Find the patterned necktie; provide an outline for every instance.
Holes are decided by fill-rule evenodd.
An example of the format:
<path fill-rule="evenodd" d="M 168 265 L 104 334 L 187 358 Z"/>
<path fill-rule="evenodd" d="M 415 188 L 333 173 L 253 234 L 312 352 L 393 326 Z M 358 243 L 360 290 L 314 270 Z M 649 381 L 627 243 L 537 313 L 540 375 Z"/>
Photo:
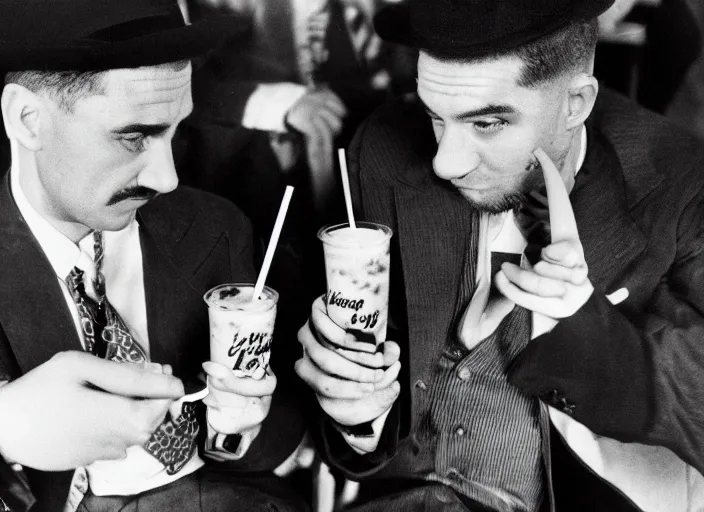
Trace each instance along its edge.
<path fill-rule="evenodd" d="M 102 272 L 104 253 L 102 232 L 95 231 L 93 235 L 95 256 L 93 261 L 95 268 L 95 276 L 92 282 L 96 297 L 95 299 L 89 296 L 85 289 L 84 276 L 85 272 L 77 267 L 73 268 L 66 280 L 79 313 L 85 340 L 85 349 L 99 357 L 118 362 L 147 363 L 148 359 L 144 350 L 133 337 L 124 321 L 117 312 L 110 304 L 105 293 L 105 281 Z"/>
<path fill-rule="evenodd" d="M 144 350 L 132 335 L 127 325 L 108 301 L 105 289 L 105 281 L 102 271 L 104 248 L 102 232 L 95 231 L 93 235 L 95 276 L 91 283 L 95 292 L 95 299 L 87 293 L 84 278 L 85 272 L 75 266 L 65 280 L 78 310 L 85 343 L 85 350 L 99 357 L 122 363 L 148 363 L 149 360 Z M 197 447 L 196 441 L 199 429 L 196 417 L 196 405 L 187 401 L 183 405 L 180 417 L 172 418 L 168 412 L 164 421 L 144 446 L 145 450 L 153 456 L 166 467 L 167 474 L 171 475 L 177 473 L 190 459 Z"/>

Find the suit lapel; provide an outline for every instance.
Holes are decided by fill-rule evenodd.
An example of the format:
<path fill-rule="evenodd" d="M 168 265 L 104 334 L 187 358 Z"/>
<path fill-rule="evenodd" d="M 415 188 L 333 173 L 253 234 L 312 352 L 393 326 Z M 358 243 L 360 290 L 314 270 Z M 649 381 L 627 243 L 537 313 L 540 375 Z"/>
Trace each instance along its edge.
<path fill-rule="evenodd" d="M 571 199 L 592 283 L 604 292 L 611 292 L 617 278 L 621 277 L 630 264 L 642 254 L 647 244 L 647 239 L 636 225 L 630 213 L 623 172 L 617 156 L 610 144 L 596 131 L 590 129 L 588 150 L 584 165 L 577 176 Z"/>
<path fill-rule="evenodd" d="M 69 350 L 82 350 L 75 324 L 54 270 L 19 212 L 10 193 L 8 172 L 0 187 L 0 236 L 4 242 L 0 245 L 0 284 L 0 321 L 21 370 L 25 373 L 49 359 L 57 352 Z"/>
<path fill-rule="evenodd" d="M 402 269 L 407 292 L 407 307 L 411 353 L 438 354 L 447 339 L 448 329 L 452 322 L 469 234 L 472 224 L 472 209 L 460 195 L 442 185 L 421 189 L 403 185 L 395 188 L 395 200 Z M 431 362 L 430 358 L 414 358 L 409 361 L 411 376 L 421 376 L 427 369 L 426 365 Z M 427 172 L 433 172 L 427 163 Z"/>
<path fill-rule="evenodd" d="M 147 310 L 148 328 L 151 360 L 163 364 L 168 363 L 173 367 L 175 375 L 182 376 L 188 372 L 182 354 L 190 354 L 188 350 L 189 338 L 188 333 L 202 332 L 208 326 L 203 324 L 203 318 L 199 311 L 205 307 L 200 296 L 177 271 L 161 251 L 152 237 L 146 230 L 140 228 L 140 239 L 142 248 L 145 292 Z M 201 342 L 207 348 L 208 340 L 206 339 Z"/>
<path fill-rule="evenodd" d="M 211 216 L 202 214 L 199 205 L 190 199 L 189 193 L 181 188 L 167 196 L 159 198 L 141 209 L 138 215 L 141 242 L 151 359 L 156 362 L 170 364 L 174 369 L 174 374 L 189 381 L 200 372 L 200 364 L 209 358 L 209 327 L 207 306 L 203 300 L 204 293 L 212 287 L 227 282 L 240 282 L 252 280 L 252 276 L 242 272 L 243 265 L 233 276 L 230 244 L 238 241 L 230 241 L 221 229 L 213 229 Z M 241 243 L 252 243 L 249 239 Z"/>
<path fill-rule="evenodd" d="M 209 348 L 207 310 L 200 291 L 196 290 L 167 254 L 166 247 L 171 241 L 157 234 L 156 226 L 144 221 L 144 216 L 140 215 L 140 240 L 142 251 L 143 270 L 151 361 L 172 365 L 175 374 L 180 377 L 191 377 L 200 370 L 199 363 L 207 359 Z M 174 219 L 177 231 L 184 226 L 179 226 L 178 219 Z"/>

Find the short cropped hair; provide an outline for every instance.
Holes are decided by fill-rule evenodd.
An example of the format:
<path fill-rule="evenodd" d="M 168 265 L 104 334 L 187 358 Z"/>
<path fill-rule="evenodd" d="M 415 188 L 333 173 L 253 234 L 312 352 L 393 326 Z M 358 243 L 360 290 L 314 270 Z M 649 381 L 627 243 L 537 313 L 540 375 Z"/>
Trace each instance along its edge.
<path fill-rule="evenodd" d="M 5 78 L 5 84 L 17 84 L 35 93 L 46 92 L 57 102 L 62 109 L 68 112 L 72 111 L 76 103 L 79 99 L 104 92 L 103 79 L 106 71 L 46 71 L 28 70 L 30 71 L 8 72 Z"/>
<path fill-rule="evenodd" d="M 104 78 L 108 71 L 47 71 L 29 70 L 27 71 L 16 71 L 7 73 L 5 77 L 5 84 L 17 84 L 35 93 L 44 92 L 54 99 L 64 111 L 71 112 L 80 99 L 94 95 L 104 94 Z M 189 60 L 184 60 L 153 66 L 159 68 L 166 68 L 176 71 L 180 71 L 188 65 Z"/>
<path fill-rule="evenodd" d="M 573 22 L 547 35 L 519 47 L 503 51 L 498 51 L 481 58 L 462 56 L 462 49 L 445 51 L 431 50 L 423 50 L 432 57 L 440 60 L 454 62 L 480 62 L 505 57 L 517 57 L 525 63 L 518 81 L 518 85 L 529 88 L 537 86 L 556 78 L 567 72 L 585 68 L 593 57 L 598 37 L 598 24 L 596 19 Z"/>

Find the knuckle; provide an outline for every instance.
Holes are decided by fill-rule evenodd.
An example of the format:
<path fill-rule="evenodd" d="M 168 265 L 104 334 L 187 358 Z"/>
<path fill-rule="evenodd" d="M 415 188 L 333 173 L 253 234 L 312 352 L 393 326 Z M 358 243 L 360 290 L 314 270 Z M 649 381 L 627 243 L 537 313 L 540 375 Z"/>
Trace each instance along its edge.
<path fill-rule="evenodd" d="M 74 364 L 80 361 L 81 357 L 81 353 L 74 351 L 62 351 L 64 352 L 59 352 L 54 355 L 50 358 L 56 362 L 69 365 Z"/>
<path fill-rule="evenodd" d="M 305 358 L 307 356 L 305 356 L 298 360 L 294 363 L 294 370 L 299 377 L 303 378 L 306 372 L 305 371 L 305 366 L 307 362 Z"/>
<path fill-rule="evenodd" d="M 305 346 L 306 337 L 309 335 L 310 331 L 309 323 L 307 322 L 298 330 L 297 335 L 298 342 Z"/>
<path fill-rule="evenodd" d="M 551 291 L 554 287 L 552 281 L 545 277 L 535 276 L 532 281 L 532 285 L 537 291 L 545 293 Z"/>
<path fill-rule="evenodd" d="M 109 460 L 119 460 L 127 458 L 127 446 L 123 443 L 116 441 L 110 441 L 106 446 L 105 454 L 105 458 Z"/>
<path fill-rule="evenodd" d="M 153 431 L 161 424 L 162 414 L 157 414 L 148 407 L 140 406 L 134 412 L 132 421 L 134 434 L 138 444 L 142 444 L 148 441 Z"/>
<path fill-rule="evenodd" d="M 328 382 L 326 381 L 322 381 L 324 382 L 319 383 L 319 387 L 318 392 L 323 395 L 330 398 L 334 398 L 335 396 L 334 389 L 332 385 Z"/>
<path fill-rule="evenodd" d="M 359 382 L 372 382 L 374 379 L 374 375 L 372 371 L 358 366 L 355 370 L 355 374 L 354 379 Z"/>
<path fill-rule="evenodd" d="M 136 443 L 134 444 L 143 445 L 147 443 L 148 443 L 151 437 L 153 430 L 149 429 L 150 430 L 145 430 L 140 432 L 137 434 L 135 439 Z"/>
<path fill-rule="evenodd" d="M 322 381 L 321 377 L 314 377 L 308 376 L 307 379 L 304 379 L 317 395 L 328 396 L 325 392 L 326 386 Z"/>

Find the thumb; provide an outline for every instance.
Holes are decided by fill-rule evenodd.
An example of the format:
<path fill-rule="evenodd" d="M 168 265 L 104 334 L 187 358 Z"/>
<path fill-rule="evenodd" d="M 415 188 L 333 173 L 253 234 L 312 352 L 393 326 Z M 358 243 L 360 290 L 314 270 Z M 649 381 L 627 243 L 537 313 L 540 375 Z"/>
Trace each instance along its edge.
<path fill-rule="evenodd" d="M 119 363 L 101 359 L 89 354 L 77 353 L 73 356 L 75 364 L 71 364 L 71 371 L 83 381 L 107 392 L 128 397 L 174 399 L 182 397 L 184 393 L 184 388 L 181 380 L 171 375 L 156 373 L 145 367 L 127 363 Z"/>
<path fill-rule="evenodd" d="M 155 431 L 163 422 L 170 407 L 173 402 L 172 400 L 164 399 L 153 399 L 149 400 L 140 400 L 133 404 L 137 412 L 136 413 L 141 415 L 148 424 L 151 432 Z M 177 418 L 180 414 L 180 410 L 176 415 Z"/>
<path fill-rule="evenodd" d="M 399 346 L 396 342 L 392 341 L 387 341 L 383 343 L 383 352 L 384 366 L 388 367 L 394 364 L 399 360 L 401 351 Z"/>

